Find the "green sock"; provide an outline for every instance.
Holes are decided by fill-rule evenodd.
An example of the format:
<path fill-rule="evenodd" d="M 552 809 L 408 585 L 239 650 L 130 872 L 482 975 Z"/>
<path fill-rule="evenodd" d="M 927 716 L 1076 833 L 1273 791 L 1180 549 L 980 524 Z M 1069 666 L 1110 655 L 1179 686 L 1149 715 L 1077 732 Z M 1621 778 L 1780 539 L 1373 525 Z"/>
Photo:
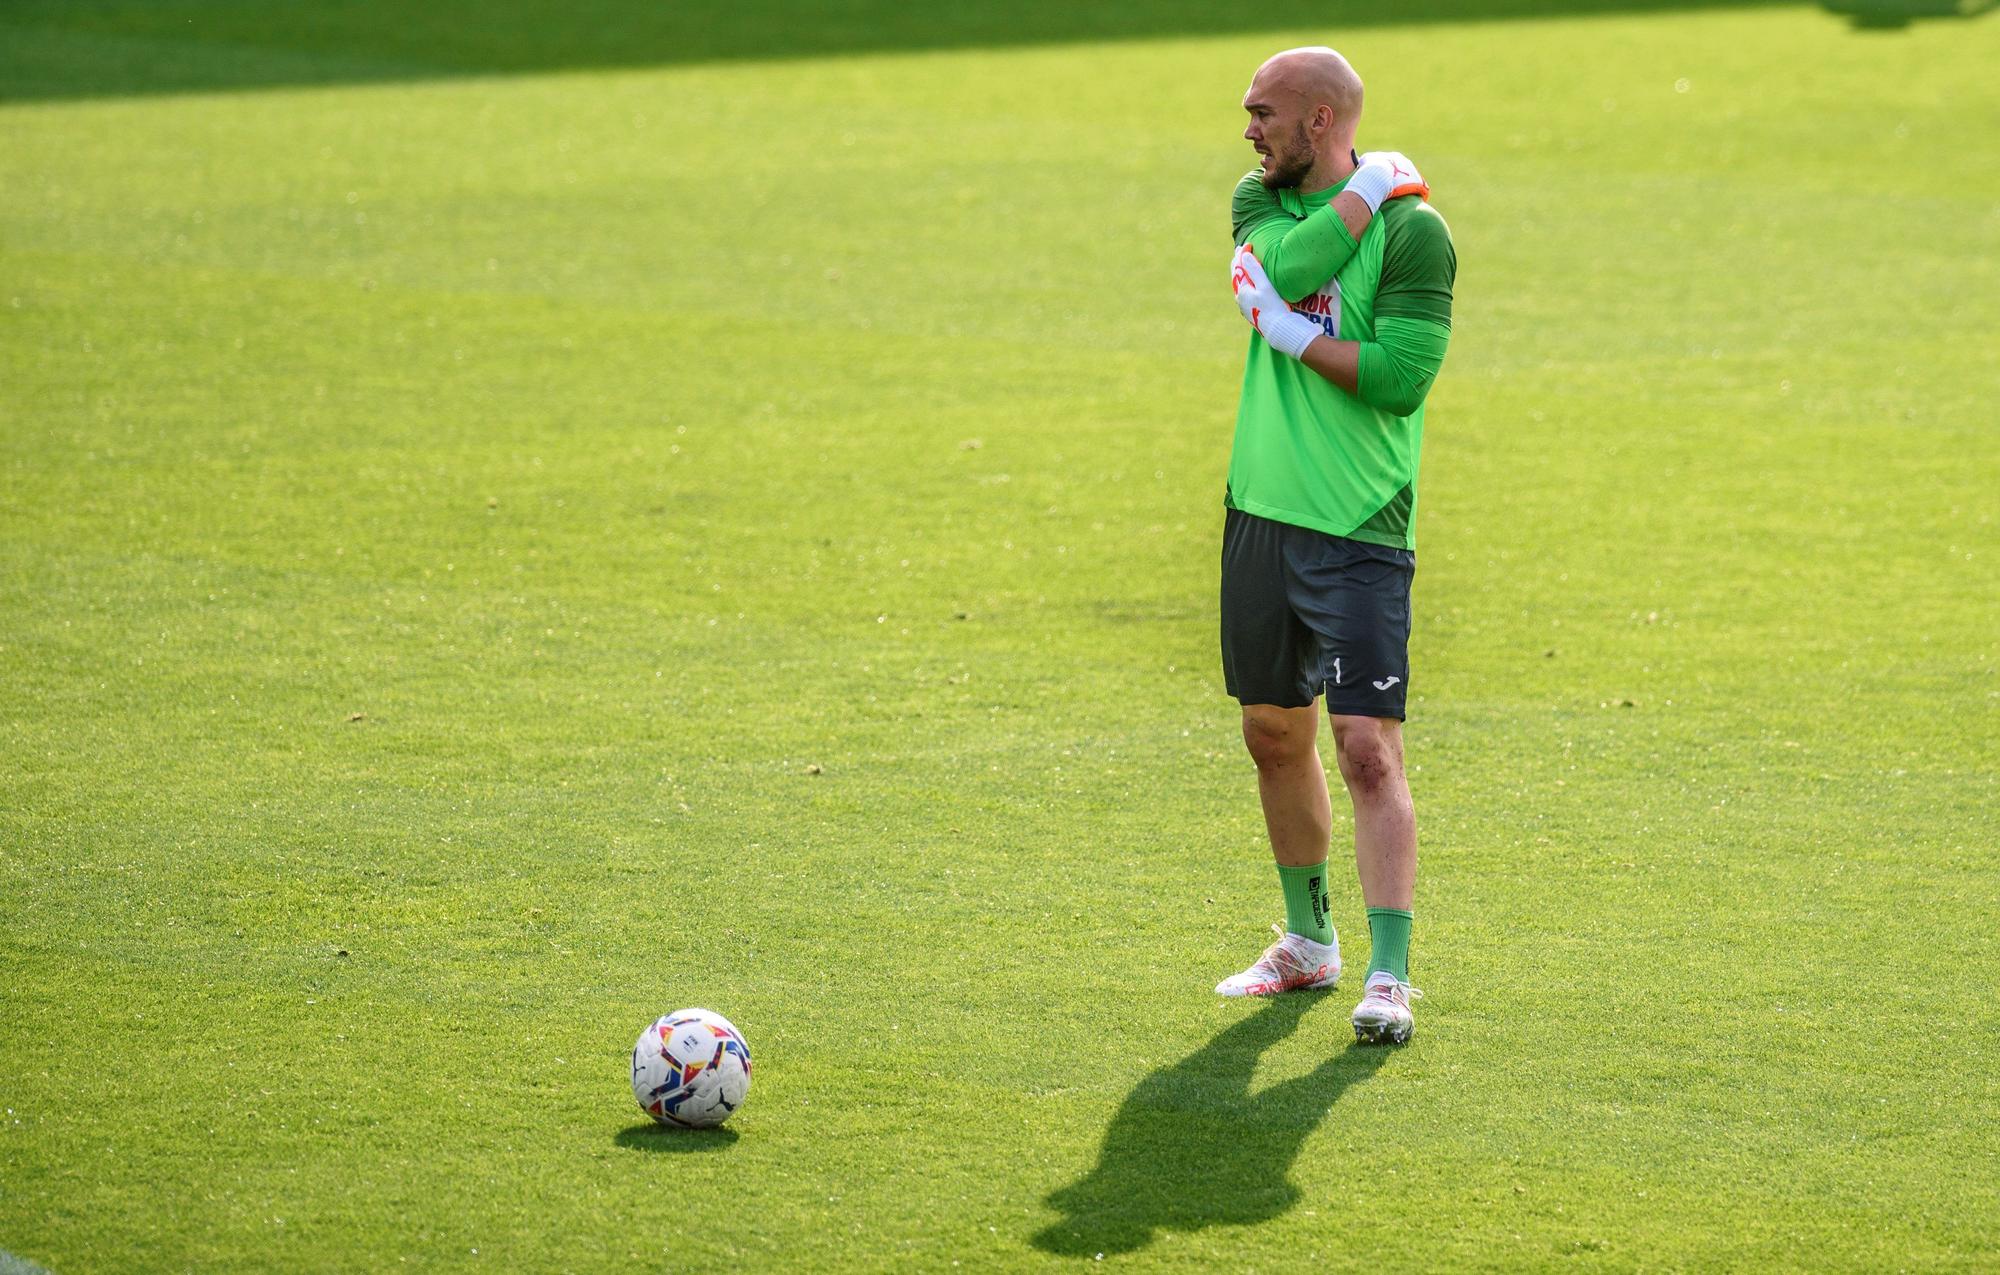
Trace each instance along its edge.
<path fill-rule="evenodd" d="M 1331 944 L 1335 939 L 1325 887 L 1326 862 L 1302 866 L 1277 865 L 1286 906 L 1286 927 L 1289 932 L 1322 944 Z"/>
<path fill-rule="evenodd" d="M 1371 959 L 1367 972 L 1387 971 L 1401 982 L 1408 982 L 1408 953 L 1414 914 L 1407 910 L 1389 908 L 1369 907 L 1367 913 L 1372 945 Z"/>

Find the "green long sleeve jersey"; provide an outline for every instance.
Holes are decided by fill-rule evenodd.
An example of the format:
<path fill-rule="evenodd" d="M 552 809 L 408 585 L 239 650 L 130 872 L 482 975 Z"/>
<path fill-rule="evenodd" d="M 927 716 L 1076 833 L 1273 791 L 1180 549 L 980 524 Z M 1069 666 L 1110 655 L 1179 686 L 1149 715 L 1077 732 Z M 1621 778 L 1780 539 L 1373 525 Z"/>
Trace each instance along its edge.
<path fill-rule="evenodd" d="M 1251 334 L 1225 497 L 1230 507 L 1274 520 L 1376 544 L 1412 549 L 1424 399 L 1442 363 L 1449 337 L 1456 258 L 1447 223 L 1426 201 L 1410 196 L 1386 202 L 1357 242 L 1329 206 L 1345 183 L 1310 194 L 1265 188 L 1255 170 L 1239 181 L 1231 207 L 1235 243 L 1251 245 L 1278 291 L 1333 338 L 1360 342 L 1358 394 L 1349 394 L 1301 363 L 1271 348 L 1258 333 Z"/>

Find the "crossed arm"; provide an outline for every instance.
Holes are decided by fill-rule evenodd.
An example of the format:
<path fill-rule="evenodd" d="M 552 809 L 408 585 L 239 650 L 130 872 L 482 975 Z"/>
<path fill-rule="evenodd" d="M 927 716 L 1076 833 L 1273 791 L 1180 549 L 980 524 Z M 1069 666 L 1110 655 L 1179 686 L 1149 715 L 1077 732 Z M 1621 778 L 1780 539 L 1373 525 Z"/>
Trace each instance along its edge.
<path fill-rule="evenodd" d="M 1232 264 L 1232 282 L 1244 314 L 1271 344 L 1346 392 L 1379 409 L 1403 417 L 1419 408 L 1442 363 L 1449 337 L 1450 289 L 1456 263 L 1441 219 L 1403 221 L 1407 231 L 1389 248 L 1377 297 L 1374 340 L 1350 341 L 1326 337 L 1314 324 L 1290 312 L 1288 303 L 1318 291 L 1347 264 L 1381 203 L 1411 193 L 1427 196 L 1428 189 L 1402 156 L 1377 153 L 1366 158 L 1348 185 L 1329 205 L 1298 221 L 1283 210 L 1275 196 L 1251 176 L 1239 184 L 1231 214 L 1239 252 Z"/>
<path fill-rule="evenodd" d="M 1251 247 L 1286 302 L 1296 302 L 1323 287 L 1350 259 L 1375 212 L 1359 194 L 1343 190 L 1329 205 L 1298 222 L 1283 210 L 1275 196 L 1256 182 L 1257 190 L 1248 196 L 1239 190 L 1233 213 L 1249 212 L 1258 219 L 1247 226 L 1237 222 L 1236 244 Z"/>
<path fill-rule="evenodd" d="M 1380 206 L 1388 200 L 1413 193 L 1428 198 L 1429 189 L 1408 158 L 1397 152 L 1375 152 L 1359 157 L 1342 191 L 1324 208 L 1298 222 L 1285 212 L 1276 194 L 1252 176 L 1240 182 L 1232 201 L 1232 229 L 1237 246 L 1250 245 L 1287 302 L 1296 301 L 1322 288 L 1348 261 Z"/>

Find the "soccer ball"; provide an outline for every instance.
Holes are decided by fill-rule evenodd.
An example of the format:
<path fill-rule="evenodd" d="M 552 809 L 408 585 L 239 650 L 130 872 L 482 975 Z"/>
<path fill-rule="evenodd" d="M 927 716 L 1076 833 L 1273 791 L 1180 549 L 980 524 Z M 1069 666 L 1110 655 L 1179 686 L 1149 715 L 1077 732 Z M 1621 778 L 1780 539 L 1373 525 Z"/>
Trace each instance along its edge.
<path fill-rule="evenodd" d="M 661 1124 L 685 1128 L 708 1128 L 722 1124 L 744 1101 L 750 1084 L 751 1057 L 743 1036 L 725 1017 L 706 1009 L 688 1008 L 663 1016 L 642 1032 L 632 1053 L 631 1074 L 633 1093 L 641 1108 Z"/>

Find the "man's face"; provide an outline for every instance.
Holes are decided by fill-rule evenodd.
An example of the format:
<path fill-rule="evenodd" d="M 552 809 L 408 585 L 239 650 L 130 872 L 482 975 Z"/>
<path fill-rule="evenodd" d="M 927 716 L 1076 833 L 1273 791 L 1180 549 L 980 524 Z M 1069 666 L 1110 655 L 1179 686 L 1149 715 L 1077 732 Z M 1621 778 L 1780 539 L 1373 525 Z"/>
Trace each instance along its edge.
<path fill-rule="evenodd" d="M 1243 135 L 1261 156 L 1262 183 L 1272 189 L 1297 187 L 1311 169 L 1316 159 L 1308 131 L 1301 96 L 1267 84 L 1261 74 L 1246 94 L 1243 105 L 1250 118 Z"/>

